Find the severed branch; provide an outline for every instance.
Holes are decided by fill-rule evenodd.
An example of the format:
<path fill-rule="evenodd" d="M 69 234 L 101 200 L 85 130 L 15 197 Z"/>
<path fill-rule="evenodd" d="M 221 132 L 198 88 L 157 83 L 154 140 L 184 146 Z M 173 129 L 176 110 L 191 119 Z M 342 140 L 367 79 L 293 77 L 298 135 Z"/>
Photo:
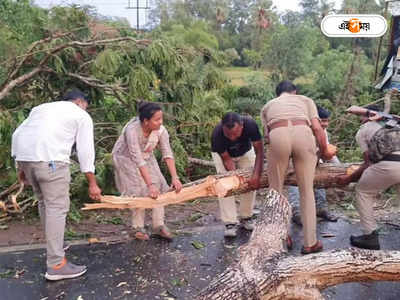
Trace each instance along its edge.
<path fill-rule="evenodd" d="M 241 183 L 239 176 L 230 176 L 217 180 L 214 176 L 209 176 L 202 183 L 188 187 L 183 188 L 179 194 L 174 191 L 165 193 L 160 195 L 156 200 L 148 197 L 126 197 L 106 196 L 102 196 L 101 203 L 89 204 L 87 202 L 82 210 L 105 208 L 127 209 L 138 208 L 153 208 L 167 205 L 180 203 L 194 199 L 215 196 L 224 197 L 230 189 L 234 189 L 239 187 Z"/>
<path fill-rule="evenodd" d="M 20 76 L 4 85 L 4 86 L 0 91 L 0 100 L 1 100 L 13 89 L 18 85 L 20 85 L 29 80 L 37 74 L 44 70 L 43 69 L 40 65 L 40 67 L 37 67 L 30 71 L 30 72 Z"/>
<path fill-rule="evenodd" d="M 17 197 L 20 195 L 24 188 L 24 184 L 23 181 L 20 185 L 20 187 L 18 191 L 17 192 L 17 193 L 11 195 L 11 200 L 13 207 L 16 212 L 20 212 L 21 211 L 21 207 L 18 205 L 17 201 Z"/>
<path fill-rule="evenodd" d="M 22 212 L 21 208 L 17 201 L 17 197 L 20 195 L 24 188 L 24 184 L 22 183 L 16 182 L 6 190 L 1 193 L 0 198 L 11 193 L 17 189 L 18 187 L 18 191 L 14 194 L 11 194 L 9 198 L 11 199 L 11 204 L 13 209 L 12 212 L 17 212 L 15 213 Z M 11 212 L 8 205 L 6 205 L 6 203 L 2 201 L 0 201 L 0 210 L 2 210 L 5 212 Z"/>
<path fill-rule="evenodd" d="M 37 74 L 43 71 L 50 71 L 45 67 L 51 57 L 56 54 L 67 48 L 71 47 L 76 48 L 83 48 L 122 42 L 126 41 L 133 42 L 138 46 L 148 46 L 152 41 L 147 39 L 139 40 L 135 39 L 131 37 L 121 37 L 119 38 L 108 39 L 102 40 L 90 40 L 85 42 L 77 41 L 71 41 L 50 49 L 45 49 L 39 52 L 46 52 L 46 54 L 40 61 L 34 69 L 29 72 L 18 77 L 14 78 L 17 73 L 15 71 L 10 74 L 9 79 L 10 81 L 6 81 L 2 86 L 0 90 L 0 100 L 7 96 L 16 86 L 20 85 L 29 80 Z M 31 51 L 40 44 L 42 44 L 50 42 L 52 38 L 47 38 L 32 44 L 22 62 L 26 62 L 26 57 L 28 57 L 35 53 Z M 19 70 L 23 64 L 17 64 L 17 69 Z"/>
<path fill-rule="evenodd" d="M 20 185 L 18 181 L 17 181 L 14 183 L 9 187 L 5 190 L 0 193 L 0 199 L 8 195 L 19 188 L 19 184 Z"/>
<path fill-rule="evenodd" d="M 63 74 L 74 78 L 75 78 L 81 81 L 87 85 L 91 87 L 100 88 L 104 90 L 104 91 L 112 94 L 123 104 L 128 108 L 131 106 L 125 101 L 122 98 L 118 93 L 119 92 L 125 92 L 129 89 L 126 87 L 115 84 L 114 85 L 108 84 L 107 84 L 96 78 L 92 77 L 86 77 L 76 73 L 67 72 L 69 73 Z M 47 67 L 42 70 L 49 73 L 58 74 L 57 72 L 50 68 Z"/>
<path fill-rule="evenodd" d="M 117 209 L 146 208 L 151 208 L 180 203 L 200 198 L 209 197 L 223 197 L 235 194 L 239 194 L 247 192 L 251 190 L 247 184 L 252 174 L 252 169 L 248 169 L 212 176 L 186 184 L 180 193 L 172 192 L 161 194 L 156 200 L 149 197 L 129 197 L 103 196 L 100 203 L 86 203 L 83 210 L 98 209 L 102 208 Z M 350 174 L 359 167 L 359 164 L 322 164 L 317 167 L 314 182 L 315 187 L 337 187 L 335 178 L 339 175 Z M 293 168 L 288 169 L 285 184 L 292 185 L 297 185 L 296 177 Z M 260 188 L 268 187 L 267 166 L 265 166 L 260 183 Z"/>
<path fill-rule="evenodd" d="M 22 56 L 23 59 L 19 62 L 12 68 L 13 70 L 8 76 L 7 80 L 4 82 L 7 82 L 14 78 L 15 76 L 19 71 L 22 66 L 26 61 L 26 60 L 34 54 L 33 51 L 36 47 L 42 44 L 47 43 L 53 40 L 54 39 L 68 36 L 72 34 L 72 32 L 68 32 L 66 33 L 56 34 L 52 36 L 42 39 L 31 44 L 26 54 Z M 21 57 L 15 57 L 14 60 L 16 60 Z"/>

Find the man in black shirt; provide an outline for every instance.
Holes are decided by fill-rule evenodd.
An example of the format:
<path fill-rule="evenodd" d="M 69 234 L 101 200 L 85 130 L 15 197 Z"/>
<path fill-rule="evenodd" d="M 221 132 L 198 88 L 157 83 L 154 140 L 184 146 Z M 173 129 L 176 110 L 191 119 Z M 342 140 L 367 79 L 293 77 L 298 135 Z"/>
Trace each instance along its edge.
<path fill-rule="evenodd" d="M 220 122 L 214 129 L 212 135 L 212 156 L 218 173 L 223 173 L 230 171 L 252 167 L 254 166 L 252 176 L 248 184 L 254 189 L 258 189 L 263 166 L 264 156 L 263 146 L 260 132 L 257 124 L 252 118 L 243 116 L 236 113 L 230 112 L 225 115 Z M 221 219 L 225 224 L 225 231 L 224 235 L 227 237 L 234 237 L 237 235 L 238 219 L 235 201 L 235 196 L 219 199 Z M 240 198 L 239 217 L 240 223 L 245 229 L 250 231 L 254 229 L 252 220 L 253 209 L 256 191 L 243 194 Z"/>

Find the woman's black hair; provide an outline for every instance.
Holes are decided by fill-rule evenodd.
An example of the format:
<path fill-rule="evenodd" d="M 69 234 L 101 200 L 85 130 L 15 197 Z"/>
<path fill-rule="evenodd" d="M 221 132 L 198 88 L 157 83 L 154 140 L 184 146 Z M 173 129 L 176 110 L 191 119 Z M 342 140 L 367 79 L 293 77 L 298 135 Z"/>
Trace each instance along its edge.
<path fill-rule="evenodd" d="M 149 102 L 141 101 L 138 106 L 138 110 L 139 116 L 140 121 L 142 122 L 146 119 L 148 120 L 152 118 L 155 113 L 162 110 L 160 105 L 157 104 L 153 102 Z"/>
<path fill-rule="evenodd" d="M 294 91 L 297 91 L 297 87 L 291 82 L 286 80 L 279 83 L 276 88 L 276 94 L 278 97 L 284 92 L 290 93 Z"/>
<path fill-rule="evenodd" d="M 227 127 L 228 129 L 232 129 L 235 125 L 235 123 L 241 124 L 243 123 L 241 115 L 237 113 L 233 112 L 228 112 L 223 116 L 222 121 L 221 120 L 223 126 Z"/>

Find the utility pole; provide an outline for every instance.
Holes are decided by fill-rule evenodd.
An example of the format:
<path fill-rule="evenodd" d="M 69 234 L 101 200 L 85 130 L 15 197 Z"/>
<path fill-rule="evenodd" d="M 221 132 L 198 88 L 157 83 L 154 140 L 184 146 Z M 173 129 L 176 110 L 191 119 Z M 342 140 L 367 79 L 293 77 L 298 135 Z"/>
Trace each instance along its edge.
<path fill-rule="evenodd" d="M 136 28 L 139 32 L 140 24 L 139 18 L 140 14 L 140 10 L 144 10 L 145 11 L 149 9 L 150 9 L 149 2 L 149 0 L 145 0 L 145 6 L 140 6 L 140 2 L 144 2 L 144 0 L 140 1 L 141 0 L 128 0 L 128 5 L 127 9 L 136 9 L 137 15 L 137 26 Z M 136 6 L 132 6 L 134 5 L 134 2 L 136 2 Z"/>

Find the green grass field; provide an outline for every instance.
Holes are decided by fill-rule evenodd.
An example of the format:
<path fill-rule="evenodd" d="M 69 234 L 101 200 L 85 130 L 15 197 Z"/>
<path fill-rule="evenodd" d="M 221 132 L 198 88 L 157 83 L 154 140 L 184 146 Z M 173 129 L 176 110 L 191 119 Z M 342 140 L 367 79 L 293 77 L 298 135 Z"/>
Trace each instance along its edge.
<path fill-rule="evenodd" d="M 246 84 L 246 78 L 253 74 L 261 74 L 265 76 L 266 79 L 269 73 L 265 70 L 255 70 L 249 67 L 230 67 L 228 68 L 224 68 L 223 70 L 224 72 L 231 80 L 232 85 L 237 86 L 245 86 Z"/>

